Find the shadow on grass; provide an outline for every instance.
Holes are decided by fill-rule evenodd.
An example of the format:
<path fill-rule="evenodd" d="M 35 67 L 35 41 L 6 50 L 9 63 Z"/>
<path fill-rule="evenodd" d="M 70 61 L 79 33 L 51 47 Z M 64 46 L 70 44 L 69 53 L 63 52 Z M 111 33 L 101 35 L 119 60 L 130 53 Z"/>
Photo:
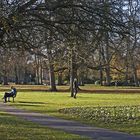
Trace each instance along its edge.
<path fill-rule="evenodd" d="M 30 106 L 39 107 L 39 105 L 33 104 L 16 104 L 16 106 Z"/>
<path fill-rule="evenodd" d="M 23 103 L 28 104 L 46 104 L 48 103 L 40 102 L 32 102 L 22 101 L 18 101 L 18 103 L 22 103 L 23 105 Z"/>
<path fill-rule="evenodd" d="M 15 107 L 16 106 L 27 106 L 40 107 L 42 105 L 44 105 L 48 103 L 38 102 L 31 102 L 23 101 L 19 101 L 14 103 L 16 103 Z"/>

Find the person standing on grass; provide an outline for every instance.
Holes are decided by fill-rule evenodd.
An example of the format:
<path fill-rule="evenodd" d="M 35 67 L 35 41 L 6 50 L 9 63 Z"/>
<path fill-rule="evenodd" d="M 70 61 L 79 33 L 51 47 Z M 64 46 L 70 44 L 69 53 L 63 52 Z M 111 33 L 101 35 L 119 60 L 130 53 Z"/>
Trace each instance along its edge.
<path fill-rule="evenodd" d="M 8 98 L 9 96 L 8 101 L 10 101 L 10 97 L 14 96 L 15 95 L 16 95 L 17 90 L 16 92 L 16 87 L 15 89 L 12 85 L 11 87 L 11 91 L 9 92 L 5 92 L 4 97 L 1 99 L 4 99 L 5 104 L 7 101 L 7 96 Z"/>
<path fill-rule="evenodd" d="M 74 96 L 73 96 L 75 99 L 78 91 L 78 83 L 76 78 L 75 77 L 73 84 L 73 86 Z"/>

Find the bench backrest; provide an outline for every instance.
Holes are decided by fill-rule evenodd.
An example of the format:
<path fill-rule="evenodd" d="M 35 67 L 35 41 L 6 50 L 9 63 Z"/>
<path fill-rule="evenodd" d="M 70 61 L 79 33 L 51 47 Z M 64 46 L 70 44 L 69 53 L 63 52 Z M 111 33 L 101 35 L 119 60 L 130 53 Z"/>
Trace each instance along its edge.
<path fill-rule="evenodd" d="M 12 89 L 14 90 L 13 98 L 15 98 L 17 94 L 17 92 L 16 88 Z"/>
<path fill-rule="evenodd" d="M 14 93 L 12 97 L 13 97 L 13 101 L 14 103 L 14 98 L 15 98 L 17 94 L 17 90 L 15 89 L 14 88 Z"/>
<path fill-rule="evenodd" d="M 17 90 L 13 96 L 15 98 L 17 94 Z"/>

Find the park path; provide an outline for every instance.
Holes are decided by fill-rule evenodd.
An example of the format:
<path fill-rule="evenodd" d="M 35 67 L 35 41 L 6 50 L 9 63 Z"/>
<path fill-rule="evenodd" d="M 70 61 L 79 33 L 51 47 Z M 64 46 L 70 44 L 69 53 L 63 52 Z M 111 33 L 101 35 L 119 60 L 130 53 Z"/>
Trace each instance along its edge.
<path fill-rule="evenodd" d="M 111 130 L 94 127 L 89 126 L 84 124 L 79 123 L 79 122 L 62 119 L 54 117 L 49 116 L 44 114 L 31 112 L 20 109 L 18 109 L 7 104 L 1 102 L 0 105 L 0 111 L 3 111 L 8 113 L 9 114 L 14 115 L 16 116 L 24 119 L 30 121 L 43 125 L 47 126 L 48 128 L 52 128 L 65 131 L 73 134 L 77 134 L 82 136 L 86 136 L 89 137 L 94 140 L 140 140 L 140 136 L 135 136 L 120 132 L 112 131 Z"/>

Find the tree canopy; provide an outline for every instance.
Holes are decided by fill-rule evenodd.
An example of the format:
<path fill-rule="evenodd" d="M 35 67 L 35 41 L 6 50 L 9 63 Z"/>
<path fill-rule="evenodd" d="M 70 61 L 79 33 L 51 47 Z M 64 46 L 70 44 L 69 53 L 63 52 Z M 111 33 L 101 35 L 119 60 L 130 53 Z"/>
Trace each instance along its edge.
<path fill-rule="evenodd" d="M 140 2 L 137 0 L 66 0 L 1 0 L 0 5 L 0 44 L 1 48 L 4 48 L 21 51 L 28 51 L 31 55 L 35 55 L 35 58 L 39 58 L 42 68 L 48 66 L 51 74 L 51 83 L 55 89 L 55 72 L 63 72 L 66 70 L 70 72 L 71 81 L 79 75 L 85 75 L 83 68 L 90 70 L 95 70 L 99 72 L 100 82 L 106 81 L 106 85 L 110 85 L 115 73 L 121 73 L 126 81 L 128 81 L 129 77 L 134 77 L 134 82 L 138 85 L 137 71 L 139 59 L 139 49 L 140 37 L 139 33 L 140 23 Z M 116 65 L 120 60 L 123 60 L 120 66 Z"/>

